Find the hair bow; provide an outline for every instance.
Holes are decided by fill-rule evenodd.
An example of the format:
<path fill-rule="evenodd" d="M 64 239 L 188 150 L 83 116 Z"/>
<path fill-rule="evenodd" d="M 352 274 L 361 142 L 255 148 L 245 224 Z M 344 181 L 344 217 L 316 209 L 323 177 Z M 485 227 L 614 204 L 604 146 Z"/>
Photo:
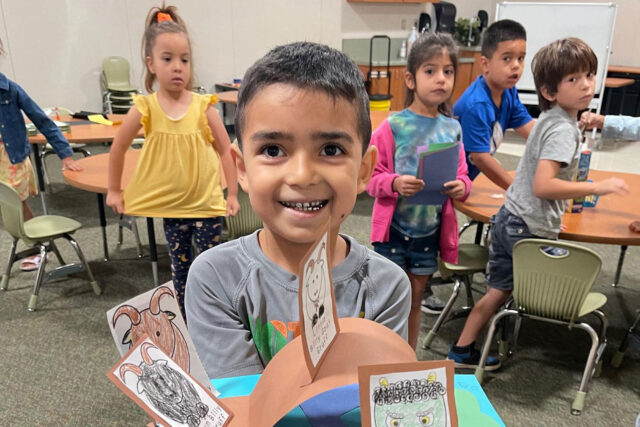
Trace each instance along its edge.
<path fill-rule="evenodd" d="M 160 22 L 168 21 L 173 22 L 173 20 L 170 14 L 162 12 L 158 12 L 156 16 L 157 18 L 157 23 L 162 23 Z"/>

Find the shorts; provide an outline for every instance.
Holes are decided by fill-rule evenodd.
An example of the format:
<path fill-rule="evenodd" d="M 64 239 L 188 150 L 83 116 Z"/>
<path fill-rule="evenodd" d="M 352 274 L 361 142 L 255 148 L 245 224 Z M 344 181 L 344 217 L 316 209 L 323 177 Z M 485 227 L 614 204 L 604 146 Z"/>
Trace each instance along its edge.
<path fill-rule="evenodd" d="M 17 192 L 22 201 L 26 200 L 31 195 L 37 195 L 38 192 L 36 184 L 34 171 L 32 167 L 30 159 L 28 157 L 22 162 L 15 164 L 11 164 L 8 154 L 5 149 L 4 145 L 0 140 L 0 181 L 4 182 L 12 186 Z"/>
<path fill-rule="evenodd" d="M 389 242 L 377 242 L 373 243 L 375 252 L 380 254 L 398 265 L 404 270 L 416 275 L 430 275 L 434 273 L 438 270 L 437 256 L 439 245 L 439 231 L 428 236 L 416 238 L 409 237 L 391 226 Z"/>
<path fill-rule="evenodd" d="M 513 247 L 518 241 L 529 238 L 542 238 L 529 232 L 528 226 L 523 219 L 513 214 L 502 206 L 498 213 L 491 217 L 491 238 L 489 248 L 489 256 L 487 281 L 489 287 L 504 291 L 513 291 Z"/>

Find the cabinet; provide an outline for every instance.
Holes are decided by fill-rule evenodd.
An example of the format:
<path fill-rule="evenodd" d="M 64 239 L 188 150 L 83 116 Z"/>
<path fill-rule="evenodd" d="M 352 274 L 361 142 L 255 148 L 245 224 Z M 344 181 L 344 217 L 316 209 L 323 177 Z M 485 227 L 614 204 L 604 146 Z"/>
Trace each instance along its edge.
<path fill-rule="evenodd" d="M 391 110 L 394 111 L 402 110 L 404 107 L 404 102 L 406 89 L 404 82 L 404 66 L 390 66 L 391 82 L 390 92 L 392 96 L 391 101 Z M 373 76 L 371 79 L 371 86 L 369 89 L 369 93 L 378 94 L 386 94 L 389 82 L 388 77 L 386 77 L 387 70 L 386 65 L 382 67 L 372 67 Z M 368 71 L 368 66 L 359 65 L 359 68 L 366 82 L 366 74 Z M 381 73 L 377 75 L 383 75 L 384 77 L 376 77 L 376 73 Z"/>
<path fill-rule="evenodd" d="M 466 89 L 481 73 L 480 61 L 478 60 L 480 56 L 480 52 L 464 50 L 460 50 L 459 57 L 459 62 L 457 70 L 455 84 L 452 93 L 451 102 L 452 106 L 456 102 Z M 460 58 L 471 58 L 475 61 L 471 62 L 465 61 L 461 63 Z"/>

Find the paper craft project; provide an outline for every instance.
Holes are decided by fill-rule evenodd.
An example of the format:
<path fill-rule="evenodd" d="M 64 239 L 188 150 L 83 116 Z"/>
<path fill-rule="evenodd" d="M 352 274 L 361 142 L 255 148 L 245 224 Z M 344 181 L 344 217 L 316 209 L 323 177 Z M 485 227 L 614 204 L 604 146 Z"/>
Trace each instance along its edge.
<path fill-rule="evenodd" d="M 437 144 L 431 144 L 426 148 L 418 149 L 419 158 L 418 165 L 417 177 L 423 180 L 425 184 L 422 190 L 410 197 L 406 198 L 406 203 L 410 205 L 440 205 L 444 203 L 448 197 L 441 192 L 445 190 L 444 183 L 456 179 L 458 166 L 460 145 L 457 143 L 439 143 Z"/>
<path fill-rule="evenodd" d="M 111 121 L 105 118 L 104 118 L 102 114 L 92 114 L 87 116 L 89 121 L 96 123 L 111 126 L 115 123 Z"/>
<path fill-rule="evenodd" d="M 134 347 L 106 374 L 118 387 L 141 407 L 157 422 L 164 426 L 215 427 L 223 427 L 229 422 L 233 415 L 227 408 L 155 345 L 146 335 L 138 345 Z"/>
<path fill-rule="evenodd" d="M 362 426 L 366 427 L 411 426 L 458 427 L 458 421 L 455 403 L 454 386 L 454 361 L 428 361 L 423 362 L 360 366 L 358 370 Z"/>
<path fill-rule="evenodd" d="M 329 263 L 330 245 L 328 238 L 330 221 L 328 221 L 323 228 L 321 237 L 300 264 L 299 269 L 300 286 L 299 291 L 299 308 L 304 354 L 312 381 L 324 355 L 331 345 L 339 332 L 337 313 Z"/>
<path fill-rule="evenodd" d="M 217 395 L 198 356 L 179 308 L 172 281 L 135 297 L 111 309 L 107 313 L 108 323 L 117 348 L 122 357 L 146 335 L 150 336 L 155 344 L 186 372 L 190 373 L 194 378 Z"/>

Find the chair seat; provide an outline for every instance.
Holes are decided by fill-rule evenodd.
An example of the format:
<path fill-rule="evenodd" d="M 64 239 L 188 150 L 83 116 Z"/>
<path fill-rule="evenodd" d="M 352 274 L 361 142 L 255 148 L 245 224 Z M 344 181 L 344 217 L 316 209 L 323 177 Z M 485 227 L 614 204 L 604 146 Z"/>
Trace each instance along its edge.
<path fill-rule="evenodd" d="M 127 83 L 113 82 L 115 83 L 109 83 L 107 87 L 107 90 L 111 91 L 126 92 L 130 92 L 135 91 L 138 89 L 134 86 L 132 86 Z"/>
<path fill-rule="evenodd" d="M 605 295 L 598 292 L 590 292 L 586 297 L 585 301 L 580 308 L 578 312 L 578 317 L 581 317 L 590 313 L 600 308 L 606 303 L 607 299 Z"/>
<path fill-rule="evenodd" d="M 61 216 L 53 215 L 43 215 L 31 219 L 24 223 L 24 230 L 27 237 L 34 240 L 42 240 L 47 239 L 67 233 L 72 233 L 82 227 L 81 223 L 73 219 Z"/>
<path fill-rule="evenodd" d="M 460 244 L 458 252 L 458 264 L 454 264 L 446 262 L 443 263 L 444 267 L 453 273 L 462 274 L 467 274 L 471 272 L 477 272 L 484 271 L 488 262 L 489 253 L 486 247 L 481 245 L 466 243 L 468 244 Z"/>

